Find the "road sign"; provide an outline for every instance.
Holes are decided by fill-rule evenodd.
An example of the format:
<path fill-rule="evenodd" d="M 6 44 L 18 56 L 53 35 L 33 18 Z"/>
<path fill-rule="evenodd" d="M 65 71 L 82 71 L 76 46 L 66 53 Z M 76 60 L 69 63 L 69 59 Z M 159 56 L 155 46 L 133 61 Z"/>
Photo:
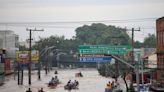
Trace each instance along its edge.
<path fill-rule="evenodd" d="M 105 56 L 109 56 L 111 55 L 99 54 L 80 54 L 80 57 L 88 57 L 99 56 L 97 57 Z"/>
<path fill-rule="evenodd" d="M 101 57 L 80 57 L 80 61 L 83 62 L 98 62 L 107 61 L 111 61 L 112 59 L 112 57 L 110 56 L 105 56 Z"/>
<path fill-rule="evenodd" d="M 127 52 L 131 49 L 131 46 L 129 45 L 80 45 L 79 48 L 79 53 L 82 54 L 96 54 L 97 53 L 102 54 L 100 53 L 109 54 L 121 54 L 121 55 L 126 53 Z"/>
<path fill-rule="evenodd" d="M 118 49 L 127 48 L 131 49 L 131 46 L 129 45 L 81 45 L 80 44 L 79 49 Z"/>

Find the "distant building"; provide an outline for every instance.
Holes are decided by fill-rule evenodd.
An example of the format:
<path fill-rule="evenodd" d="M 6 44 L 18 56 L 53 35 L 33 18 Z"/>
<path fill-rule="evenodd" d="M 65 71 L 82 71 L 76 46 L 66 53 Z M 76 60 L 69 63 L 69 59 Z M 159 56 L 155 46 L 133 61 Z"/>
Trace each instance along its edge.
<path fill-rule="evenodd" d="M 5 63 L 4 59 L 5 55 L 5 50 L 1 48 L 0 49 L 0 84 L 1 86 L 4 82 L 5 80 L 4 73 L 5 75 L 5 71 L 4 68 L 5 70 L 4 65 L 4 61 Z"/>
<path fill-rule="evenodd" d="M 6 58 L 10 58 L 15 59 L 16 53 L 15 55 L 16 50 L 19 50 L 19 48 L 18 35 L 14 34 L 14 32 L 9 30 L 0 30 L 0 48 L 6 49 Z"/>
<path fill-rule="evenodd" d="M 152 54 L 148 56 L 148 61 L 147 68 L 157 68 L 157 54 Z"/>
<path fill-rule="evenodd" d="M 156 20 L 156 24 L 157 32 L 156 30 L 157 38 L 157 81 L 161 82 L 159 83 L 164 83 L 164 17 L 160 18 Z"/>
<path fill-rule="evenodd" d="M 5 73 L 9 73 L 13 71 L 13 68 L 14 62 L 16 58 L 16 51 L 19 50 L 19 46 L 18 39 L 19 39 L 18 35 L 14 34 L 14 32 L 9 30 L 0 30 L 0 48 L 5 50 Z"/>
<path fill-rule="evenodd" d="M 142 58 L 144 62 L 145 68 L 157 68 L 157 61 L 156 48 L 142 48 Z"/>
<path fill-rule="evenodd" d="M 140 57 L 141 57 L 141 49 L 134 49 L 134 61 L 138 62 Z M 140 56 L 140 57 L 139 57 Z"/>

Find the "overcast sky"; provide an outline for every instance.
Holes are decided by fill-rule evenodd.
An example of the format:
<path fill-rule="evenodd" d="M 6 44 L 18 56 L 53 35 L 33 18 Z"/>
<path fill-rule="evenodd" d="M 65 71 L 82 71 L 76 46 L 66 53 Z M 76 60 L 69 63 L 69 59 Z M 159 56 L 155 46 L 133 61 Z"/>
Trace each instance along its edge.
<path fill-rule="evenodd" d="M 140 32 L 136 32 L 135 39 L 136 40 L 143 41 L 143 37 L 147 36 L 147 33 L 155 33 L 156 29 L 155 28 L 155 19 L 164 16 L 164 0 L 0 0 L 0 22 L 18 22 L 22 23 L 23 22 L 60 22 L 64 21 L 68 22 L 73 21 L 91 21 L 112 20 L 127 20 L 131 19 L 152 18 L 149 20 L 145 20 L 138 22 L 135 21 L 131 22 L 123 22 L 114 23 L 113 21 L 109 21 L 104 24 L 110 25 L 113 25 L 122 27 L 126 27 L 130 29 L 133 27 L 136 28 L 141 27 L 141 31 Z M 33 32 L 33 37 L 37 39 L 39 35 L 40 36 L 43 37 L 47 37 L 51 35 L 63 35 L 67 38 L 70 38 L 75 35 L 74 31 L 76 27 L 81 26 L 86 23 L 57 23 L 53 24 L 42 24 L 44 25 L 39 24 L 31 25 L 33 24 L 27 25 L 15 25 L 17 24 L 0 25 L 1 30 L 12 30 L 16 32 L 16 33 L 20 35 L 20 40 L 24 40 L 28 38 L 26 28 L 32 26 L 36 27 L 40 29 L 44 28 L 45 32 Z"/>

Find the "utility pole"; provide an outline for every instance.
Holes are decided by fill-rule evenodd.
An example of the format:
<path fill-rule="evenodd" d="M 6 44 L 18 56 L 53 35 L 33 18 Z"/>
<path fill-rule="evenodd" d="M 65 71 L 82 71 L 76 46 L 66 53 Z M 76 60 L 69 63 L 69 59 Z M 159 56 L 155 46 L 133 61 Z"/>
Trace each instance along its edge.
<path fill-rule="evenodd" d="M 138 62 L 135 62 L 134 59 L 134 31 L 140 31 L 140 27 L 138 30 L 135 30 L 133 27 L 131 31 L 132 31 L 132 64 L 137 64 L 137 67 L 135 68 L 136 76 L 137 90 L 137 92 L 139 92 L 140 91 L 139 86 L 139 73 Z"/>
<path fill-rule="evenodd" d="M 31 84 L 31 49 L 32 51 L 31 47 L 32 33 L 32 31 L 45 31 L 43 29 L 41 30 L 37 30 L 36 28 L 34 29 L 28 29 L 28 28 L 25 30 L 30 31 L 29 36 L 29 57 L 28 70 L 29 81 L 28 82 L 30 86 Z"/>

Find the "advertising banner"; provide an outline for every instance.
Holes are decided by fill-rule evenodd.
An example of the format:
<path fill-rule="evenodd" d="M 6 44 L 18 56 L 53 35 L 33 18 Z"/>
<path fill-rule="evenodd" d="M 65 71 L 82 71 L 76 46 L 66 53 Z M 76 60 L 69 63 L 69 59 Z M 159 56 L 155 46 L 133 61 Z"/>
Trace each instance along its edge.
<path fill-rule="evenodd" d="M 10 59 L 5 59 L 5 70 L 11 70 L 11 63 Z"/>
<path fill-rule="evenodd" d="M 29 51 L 17 51 L 16 54 L 16 58 L 17 62 L 22 63 L 27 63 L 29 60 Z M 39 59 L 39 51 L 32 51 L 31 54 L 31 61 L 33 62 L 37 62 Z"/>

